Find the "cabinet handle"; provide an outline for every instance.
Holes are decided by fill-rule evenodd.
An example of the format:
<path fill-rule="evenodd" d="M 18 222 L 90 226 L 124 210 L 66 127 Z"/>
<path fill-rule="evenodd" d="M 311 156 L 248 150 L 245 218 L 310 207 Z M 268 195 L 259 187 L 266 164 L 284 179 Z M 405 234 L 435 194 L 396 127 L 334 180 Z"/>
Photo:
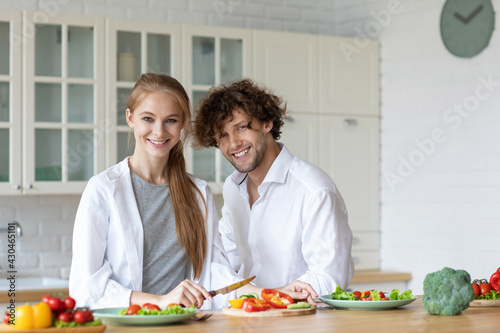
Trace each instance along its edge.
<path fill-rule="evenodd" d="M 348 127 L 349 126 L 354 126 L 358 125 L 358 121 L 355 119 L 345 119 L 343 123 L 344 125 Z"/>
<path fill-rule="evenodd" d="M 290 117 L 285 118 L 285 121 L 293 123 L 294 121 L 295 123 L 295 118 L 292 116 L 288 116 Z"/>
<path fill-rule="evenodd" d="M 15 184 L 15 189 L 18 190 L 22 189 L 21 188 L 21 187 L 18 183 L 16 186 Z"/>
<path fill-rule="evenodd" d="M 28 189 L 33 189 L 33 185 L 31 184 L 29 184 L 28 187 Z"/>

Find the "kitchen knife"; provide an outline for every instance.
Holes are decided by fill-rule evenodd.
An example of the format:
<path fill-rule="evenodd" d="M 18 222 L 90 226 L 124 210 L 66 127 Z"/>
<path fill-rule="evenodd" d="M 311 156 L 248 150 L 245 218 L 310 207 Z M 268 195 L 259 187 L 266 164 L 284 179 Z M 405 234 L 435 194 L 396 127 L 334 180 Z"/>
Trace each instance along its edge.
<path fill-rule="evenodd" d="M 233 284 L 222 288 L 220 289 L 210 291 L 211 296 L 214 296 L 218 294 L 226 294 L 235 290 L 247 284 L 255 278 L 257 276 L 253 276 L 253 277 L 248 278 L 239 282 Z"/>

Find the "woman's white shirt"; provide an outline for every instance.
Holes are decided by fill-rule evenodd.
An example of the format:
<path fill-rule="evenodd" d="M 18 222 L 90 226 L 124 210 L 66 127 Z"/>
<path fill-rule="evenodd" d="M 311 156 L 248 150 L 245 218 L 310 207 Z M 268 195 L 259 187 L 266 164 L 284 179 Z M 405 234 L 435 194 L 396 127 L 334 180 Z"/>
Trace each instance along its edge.
<path fill-rule="evenodd" d="M 132 291 L 141 291 L 142 286 L 143 256 L 143 228 L 132 186 L 127 157 L 125 160 L 95 176 L 90 179 L 82 196 L 76 215 L 73 236 L 73 254 L 69 285 L 70 294 L 77 302 L 77 306 L 88 306 L 93 308 L 116 307 L 128 307 Z M 206 231 L 207 235 L 207 253 L 200 280 L 195 280 L 190 266 L 191 280 L 200 284 L 207 290 L 221 288 L 240 279 L 230 265 L 223 247 L 218 230 L 218 216 L 210 188 L 205 181 L 192 177 L 193 181 L 201 192 L 207 205 Z M 215 296 L 213 302 L 205 301 L 202 308 L 220 308 L 227 304 L 227 300 L 235 297 L 234 292 L 223 296 Z M 198 202 L 205 212 L 205 206 L 200 197 Z"/>

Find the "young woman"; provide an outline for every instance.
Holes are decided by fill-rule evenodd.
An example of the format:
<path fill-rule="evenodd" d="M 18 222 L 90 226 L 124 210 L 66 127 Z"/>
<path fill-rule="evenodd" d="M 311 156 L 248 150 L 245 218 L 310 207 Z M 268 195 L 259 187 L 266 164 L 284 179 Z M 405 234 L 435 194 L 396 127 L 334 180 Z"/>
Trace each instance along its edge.
<path fill-rule="evenodd" d="M 81 199 L 75 220 L 73 242 L 73 256 L 70 275 L 70 294 L 77 300 L 77 306 L 88 306 L 93 308 L 112 307 L 125 307 L 131 304 L 153 303 L 163 307 L 171 303 L 208 308 L 222 306 L 227 297 L 218 296 L 209 302 L 213 299 L 207 291 L 225 286 L 240 279 L 231 268 L 225 255 L 218 231 L 218 218 L 211 192 L 206 183 L 187 174 L 183 154 L 183 140 L 189 131 L 191 120 L 188 96 L 179 82 L 170 76 L 149 73 L 142 75 L 135 85 L 127 102 L 126 118 L 129 125 L 133 130 L 136 144 L 134 154 L 116 165 L 90 179 Z"/>

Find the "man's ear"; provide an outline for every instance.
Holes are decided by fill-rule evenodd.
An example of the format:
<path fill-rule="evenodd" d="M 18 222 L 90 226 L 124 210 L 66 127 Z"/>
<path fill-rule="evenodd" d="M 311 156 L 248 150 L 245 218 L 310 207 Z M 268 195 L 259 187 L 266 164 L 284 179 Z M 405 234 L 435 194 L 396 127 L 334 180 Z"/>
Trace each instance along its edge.
<path fill-rule="evenodd" d="M 128 124 L 131 128 L 134 128 L 133 115 L 134 114 L 130 111 L 131 110 L 127 108 L 126 113 L 126 120 Z"/>
<path fill-rule="evenodd" d="M 273 121 L 267 121 L 269 122 L 265 122 L 264 125 L 265 132 L 267 133 L 271 131 L 273 127 Z"/>

